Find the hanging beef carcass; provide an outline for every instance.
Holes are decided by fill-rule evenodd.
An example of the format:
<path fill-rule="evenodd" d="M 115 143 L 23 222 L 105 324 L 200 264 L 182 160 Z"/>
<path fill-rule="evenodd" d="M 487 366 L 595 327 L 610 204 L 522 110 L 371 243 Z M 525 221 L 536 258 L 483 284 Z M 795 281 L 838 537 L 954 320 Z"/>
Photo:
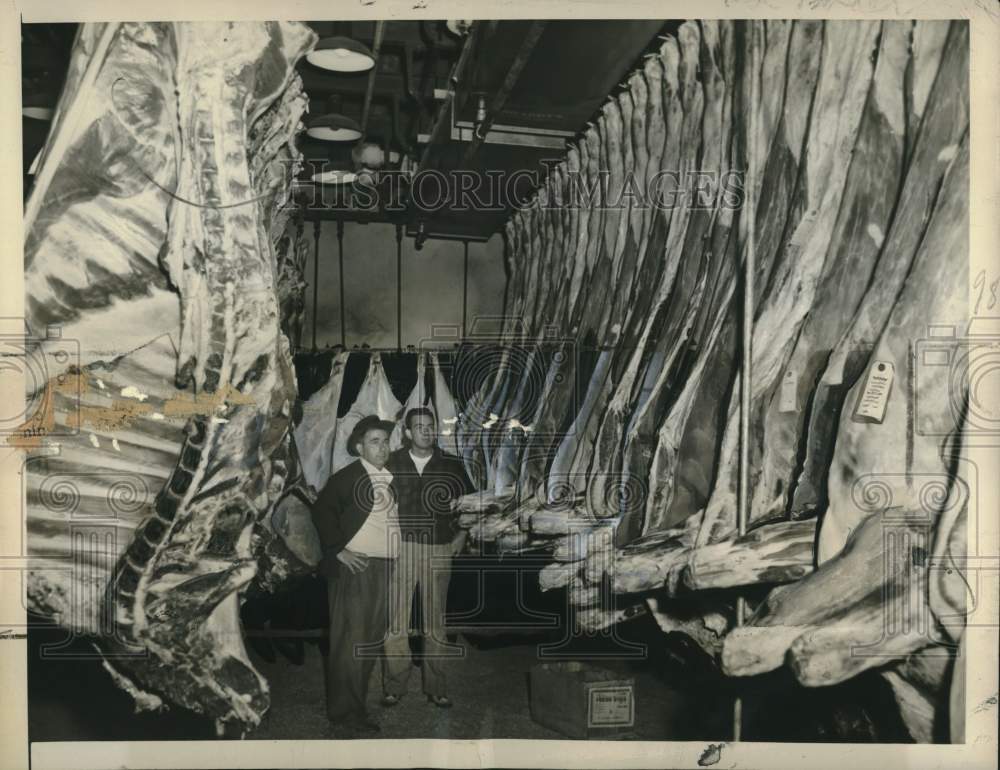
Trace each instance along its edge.
<path fill-rule="evenodd" d="M 289 430 L 295 384 L 288 342 L 281 329 L 274 247 L 287 223 L 286 205 L 298 155 L 291 142 L 306 106 L 294 65 L 316 40 L 305 25 L 277 23 L 83 25 L 74 49 L 69 76 L 26 213 L 25 261 L 29 326 L 63 325 L 63 336 L 80 339 L 80 374 L 51 370 L 49 422 L 61 445 L 33 471 L 29 462 L 28 550 L 32 561 L 28 596 L 30 605 L 96 637 L 107 667 L 142 707 L 178 703 L 242 730 L 257 723 L 268 705 L 268 687 L 247 659 L 239 634 L 238 592 L 255 579 L 266 587 L 287 574 L 291 553 L 278 553 L 269 524 L 273 506 L 300 478 Z M 61 473 L 73 495 L 51 495 Z M 55 569 L 66 560 L 88 563 L 88 570 Z M 81 539 L 81 525 L 97 528 Z"/>
<path fill-rule="evenodd" d="M 406 427 L 404 423 L 406 415 L 410 410 L 426 406 L 428 399 L 428 394 L 425 379 L 426 368 L 425 355 L 422 351 L 417 357 L 416 368 L 417 377 L 416 382 L 407 399 L 401 408 L 396 419 L 396 424 L 390 437 L 390 448 L 393 452 L 403 446 L 404 432 Z"/>
<path fill-rule="evenodd" d="M 861 121 L 827 258 L 830 268 L 824 272 L 809 313 L 797 337 L 781 378 L 762 414 L 759 460 L 754 460 L 752 509 L 759 518 L 784 517 L 794 480 L 794 469 L 800 456 L 799 441 L 805 439 L 803 417 L 823 361 L 853 317 L 870 280 L 888 226 L 899 183 L 906 124 L 902 98 L 913 22 L 884 22 L 873 77 Z"/>
<path fill-rule="evenodd" d="M 338 411 L 345 370 L 350 352 L 341 350 L 332 360 L 329 380 L 302 405 L 302 421 L 295 429 L 294 436 L 305 480 L 318 494 L 332 473 L 334 449 L 338 425 Z"/>
<path fill-rule="evenodd" d="M 453 396 L 442 372 L 438 353 L 432 350 L 429 354 L 433 370 L 433 392 L 432 399 L 438 420 L 439 437 L 438 442 L 443 451 L 456 456 L 460 456 L 460 449 L 458 443 L 458 410 Z"/>
<path fill-rule="evenodd" d="M 871 347 L 884 325 L 906 275 L 936 200 L 928 191 L 937 189 L 949 162 L 947 150 L 959 141 L 969 122 L 969 93 L 967 77 L 968 47 L 967 32 L 961 23 L 950 28 L 939 22 L 928 22 L 915 28 L 915 39 L 927 39 L 933 35 L 921 31 L 926 24 L 948 32 L 948 43 L 943 57 L 926 56 L 912 60 L 914 88 L 928 80 L 927 68 L 934 71 L 933 85 L 922 100 L 919 91 L 914 90 L 911 102 L 922 104 L 920 122 L 908 124 L 909 150 L 905 182 L 899 192 L 892 220 L 868 289 L 850 326 L 831 353 L 816 389 L 807 427 L 805 455 L 790 505 L 793 515 L 812 510 L 823 504 L 838 417 L 848 389 L 852 387 L 866 366 Z M 913 47 L 914 55 L 921 49 Z"/>
<path fill-rule="evenodd" d="M 345 415 L 338 420 L 332 458 L 331 473 L 334 473 L 355 460 L 354 456 L 350 453 L 347 442 L 354 427 L 363 417 L 374 414 L 384 421 L 395 422 L 402 406 L 395 397 L 384 371 L 379 353 L 373 353 L 371 357 L 367 374 L 360 391 L 354 402 Z"/>
<path fill-rule="evenodd" d="M 964 547 L 963 523 L 971 505 L 968 470 L 962 455 L 962 432 L 967 429 L 968 366 L 975 366 L 975 346 L 960 352 L 956 336 L 954 365 L 918 368 L 912 394 L 896 379 L 873 398 L 870 378 L 861 378 L 848 395 L 848 409 L 842 413 L 830 478 L 829 500 L 819 539 L 820 570 L 762 605 L 746 629 L 735 632 L 726 640 L 723 660 L 730 672 L 744 674 L 770 670 L 788 658 L 798 678 L 807 685 L 832 684 L 893 659 L 905 659 L 883 671 L 897 695 L 906 724 L 917 741 L 933 740 L 935 703 L 947 702 L 947 665 L 963 632 L 967 585 L 956 563 L 943 557 Z M 968 135 L 948 149 L 948 168 L 924 237 L 899 298 L 870 357 L 869 372 L 901 372 L 912 364 L 921 367 L 920 346 L 943 348 L 940 341 L 926 338 L 928 328 L 947 326 L 958 331 L 968 327 L 967 273 L 954 267 L 968 252 Z M 921 425 L 912 425 L 908 414 L 926 399 Z M 922 664 L 929 676 L 914 678 L 913 665 Z M 956 261 L 940 259 L 942 254 L 959 255 Z"/>

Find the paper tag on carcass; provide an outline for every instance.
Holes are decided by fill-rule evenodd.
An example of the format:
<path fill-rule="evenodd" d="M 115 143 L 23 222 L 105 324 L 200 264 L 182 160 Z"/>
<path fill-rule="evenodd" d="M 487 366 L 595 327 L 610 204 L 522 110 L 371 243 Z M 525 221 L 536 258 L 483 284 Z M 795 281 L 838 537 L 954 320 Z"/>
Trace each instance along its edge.
<path fill-rule="evenodd" d="M 797 374 L 792 370 L 787 370 L 781 384 L 779 400 L 779 412 L 784 413 L 795 412 L 797 408 Z"/>
<path fill-rule="evenodd" d="M 859 397 L 854 416 L 857 421 L 883 423 L 886 409 L 892 386 L 894 375 L 894 366 L 891 362 L 875 360 L 869 368 L 863 390 Z"/>

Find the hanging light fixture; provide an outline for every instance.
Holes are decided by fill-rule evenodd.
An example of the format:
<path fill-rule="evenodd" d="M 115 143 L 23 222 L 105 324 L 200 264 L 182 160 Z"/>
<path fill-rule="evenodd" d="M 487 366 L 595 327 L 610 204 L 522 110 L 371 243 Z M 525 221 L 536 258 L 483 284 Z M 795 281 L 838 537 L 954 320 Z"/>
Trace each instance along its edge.
<path fill-rule="evenodd" d="M 334 169 L 313 174 L 311 178 L 313 182 L 324 184 L 348 184 L 353 182 L 357 177 L 356 173 L 349 171 Z"/>
<path fill-rule="evenodd" d="M 351 73 L 368 71 L 374 66 L 375 60 L 370 50 L 364 45 L 350 38 L 342 36 L 322 38 L 317 44 L 313 51 L 307 54 L 306 59 L 313 65 L 330 71 Z"/>
<path fill-rule="evenodd" d="M 350 142 L 358 140 L 362 134 L 361 127 L 356 121 L 344 115 L 335 112 L 331 112 L 309 120 L 306 132 L 308 136 L 319 140 L 337 142 Z"/>

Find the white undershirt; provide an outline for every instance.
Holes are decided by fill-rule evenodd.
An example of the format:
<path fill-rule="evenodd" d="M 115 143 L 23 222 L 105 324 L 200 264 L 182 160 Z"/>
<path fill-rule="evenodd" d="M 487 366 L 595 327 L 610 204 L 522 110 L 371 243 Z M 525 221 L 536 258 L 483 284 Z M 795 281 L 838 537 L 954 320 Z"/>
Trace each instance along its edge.
<path fill-rule="evenodd" d="M 373 557 L 394 558 L 398 556 L 400 536 L 397 514 L 397 504 L 389 486 L 394 476 L 387 470 L 376 468 L 361 457 L 361 462 L 372 483 L 374 495 L 372 509 L 363 525 L 345 547 L 348 550 Z"/>
<path fill-rule="evenodd" d="M 416 467 L 418 474 L 422 475 L 424 469 L 433 455 L 432 454 L 425 457 L 418 457 L 411 451 L 409 454 Z"/>

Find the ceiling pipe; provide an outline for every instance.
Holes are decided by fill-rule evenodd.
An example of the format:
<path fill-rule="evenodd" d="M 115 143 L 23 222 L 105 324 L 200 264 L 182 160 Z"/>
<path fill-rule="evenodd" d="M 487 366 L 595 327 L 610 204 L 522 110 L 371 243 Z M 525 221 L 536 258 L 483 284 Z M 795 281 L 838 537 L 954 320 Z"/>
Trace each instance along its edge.
<path fill-rule="evenodd" d="M 374 62 L 375 62 L 369 73 L 368 81 L 362 113 L 361 128 L 361 139 L 364 140 L 366 133 L 371 101 L 373 96 L 381 48 L 384 32 L 385 22 L 381 20 L 376 22 L 375 37 L 372 50 Z"/>

